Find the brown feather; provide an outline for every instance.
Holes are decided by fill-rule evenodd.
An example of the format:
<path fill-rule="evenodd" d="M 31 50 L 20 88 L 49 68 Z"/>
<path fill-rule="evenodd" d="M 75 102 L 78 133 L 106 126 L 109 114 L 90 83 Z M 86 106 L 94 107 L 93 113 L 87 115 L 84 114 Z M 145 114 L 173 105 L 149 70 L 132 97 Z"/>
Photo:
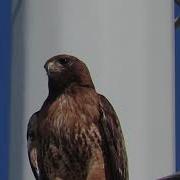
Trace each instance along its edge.
<path fill-rule="evenodd" d="M 101 135 L 102 139 L 102 148 L 104 155 L 105 166 L 106 178 L 108 180 L 113 180 L 118 179 L 123 180 L 127 180 L 129 179 L 128 170 L 128 163 L 125 145 L 124 139 L 119 120 L 112 106 L 109 102 L 104 96 L 100 95 L 99 94 L 100 101 L 101 113 L 101 117 L 99 123 L 98 121 L 98 125 Z"/>
<path fill-rule="evenodd" d="M 127 161 L 122 132 L 116 115 L 112 107 L 103 97 L 98 95 L 96 92 L 88 70 L 84 63 L 73 56 L 63 55 L 52 57 L 45 65 L 49 79 L 49 95 L 43 105 L 39 112 L 34 115 L 30 120 L 28 127 L 28 142 L 29 140 L 28 152 L 31 166 L 34 174 L 37 180 L 110 180 L 116 180 L 115 177 L 120 177 L 120 180 L 128 180 L 127 165 Z"/>

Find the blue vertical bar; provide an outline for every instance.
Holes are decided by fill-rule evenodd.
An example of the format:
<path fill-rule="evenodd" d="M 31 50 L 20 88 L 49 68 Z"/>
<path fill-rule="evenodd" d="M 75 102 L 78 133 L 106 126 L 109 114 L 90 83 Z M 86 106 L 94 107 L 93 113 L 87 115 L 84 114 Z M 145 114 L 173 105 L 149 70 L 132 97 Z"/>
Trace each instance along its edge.
<path fill-rule="evenodd" d="M 176 124 L 175 122 L 176 128 L 175 127 L 176 132 L 176 171 L 180 171 L 180 27 L 177 27 L 175 31 L 175 116 Z M 175 17 L 176 19 L 179 15 L 180 17 L 180 7 L 177 2 L 179 2 L 180 1 L 175 1 Z"/>
<path fill-rule="evenodd" d="M 9 143 L 9 134 L 10 104 L 10 79 L 11 47 L 11 0 L 0 0 L 0 180 L 8 180 L 8 159 L 9 149 L 8 151 Z"/>

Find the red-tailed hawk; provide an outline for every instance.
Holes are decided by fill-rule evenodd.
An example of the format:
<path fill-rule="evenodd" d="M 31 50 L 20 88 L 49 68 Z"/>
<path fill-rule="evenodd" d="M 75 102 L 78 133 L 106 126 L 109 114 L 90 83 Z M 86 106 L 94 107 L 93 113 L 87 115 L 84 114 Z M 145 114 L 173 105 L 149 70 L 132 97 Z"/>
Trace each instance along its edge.
<path fill-rule="evenodd" d="M 85 64 L 75 57 L 67 55 L 58 55 L 48 60 L 44 66 L 47 72 L 48 78 L 49 94 L 42 107 L 39 111 L 32 115 L 29 122 L 27 131 L 28 153 L 31 167 L 35 177 L 38 180 L 128 180 L 128 171 L 127 158 L 123 135 L 118 118 L 112 106 L 104 96 L 98 94 L 96 91 L 89 72 Z"/>

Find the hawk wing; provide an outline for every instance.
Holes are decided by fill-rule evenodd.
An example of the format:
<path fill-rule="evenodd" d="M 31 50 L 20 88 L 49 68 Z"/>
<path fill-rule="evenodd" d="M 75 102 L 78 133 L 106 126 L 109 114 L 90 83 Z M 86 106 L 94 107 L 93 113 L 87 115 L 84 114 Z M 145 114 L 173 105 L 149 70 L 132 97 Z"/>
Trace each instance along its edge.
<path fill-rule="evenodd" d="M 108 180 L 127 180 L 129 179 L 128 174 L 128 169 L 127 156 L 125 146 L 124 139 L 121 128 L 120 123 L 116 114 L 112 106 L 109 102 L 104 96 L 100 95 L 99 94 L 100 102 L 101 117 L 98 123 L 100 134 L 101 132 L 102 140 L 102 147 L 105 165 L 105 170 L 106 176 Z"/>
<path fill-rule="evenodd" d="M 37 130 L 36 132 L 37 126 L 37 118 L 38 112 L 37 112 L 35 113 L 34 113 L 30 119 L 28 124 L 27 135 L 27 141 L 28 151 L 28 155 L 31 167 L 34 175 L 36 179 L 36 180 L 40 180 L 40 174 L 38 164 L 37 146 Z"/>

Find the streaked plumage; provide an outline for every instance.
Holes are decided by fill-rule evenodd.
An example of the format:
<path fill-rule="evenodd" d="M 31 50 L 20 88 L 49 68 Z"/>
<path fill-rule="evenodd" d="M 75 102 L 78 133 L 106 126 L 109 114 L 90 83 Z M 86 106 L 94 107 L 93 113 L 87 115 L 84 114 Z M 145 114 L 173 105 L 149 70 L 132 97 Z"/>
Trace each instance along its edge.
<path fill-rule="evenodd" d="M 28 145 L 28 153 L 31 166 L 36 179 L 39 180 L 110 180 L 128 180 L 128 173 L 127 158 L 123 136 L 118 118 L 112 106 L 104 96 L 98 94 L 95 89 L 88 70 L 84 63 L 73 56 L 65 55 L 59 55 L 48 60 L 45 66 L 48 75 L 49 83 L 49 94 L 41 109 L 32 116 L 29 122 L 27 135 Z"/>

